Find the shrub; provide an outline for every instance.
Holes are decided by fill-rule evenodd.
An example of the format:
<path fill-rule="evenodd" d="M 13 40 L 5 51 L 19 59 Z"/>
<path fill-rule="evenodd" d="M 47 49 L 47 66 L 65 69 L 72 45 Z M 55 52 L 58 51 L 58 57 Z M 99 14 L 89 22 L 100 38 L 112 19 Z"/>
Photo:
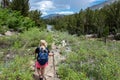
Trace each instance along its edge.
<path fill-rule="evenodd" d="M 0 25 L 0 34 L 4 34 L 8 29 L 8 28 L 9 27 L 5 26 Z"/>
<path fill-rule="evenodd" d="M 85 74 L 84 73 L 80 73 L 76 72 L 72 69 L 71 69 L 66 66 L 63 67 L 63 65 L 60 67 L 58 72 L 61 79 L 62 80 L 89 80 Z"/>
<path fill-rule="evenodd" d="M 9 62 L 3 64 L 6 64 L 8 66 L 4 66 L 1 64 L 0 65 L 3 66 L 2 69 L 1 68 L 2 74 L 0 75 L 0 79 L 5 80 L 32 80 L 32 73 L 31 73 L 28 65 L 29 63 L 30 57 L 27 56 L 29 55 L 25 56 L 24 57 L 26 58 L 22 59 L 24 58 L 19 56 L 14 57 L 16 58 L 15 59 Z"/>
<path fill-rule="evenodd" d="M 44 30 L 42 31 L 41 32 L 39 28 L 34 28 L 36 27 L 28 29 L 28 31 L 25 31 L 21 34 L 19 36 L 20 42 L 21 40 L 23 44 L 21 45 L 28 47 L 34 47 L 39 45 L 39 41 L 42 39 L 43 39 L 47 41 L 49 45 L 52 43 L 52 38 L 53 40 L 51 33 L 50 33 Z"/>
<path fill-rule="evenodd" d="M 1 31 L 1 27 L 5 26 L 6 28 L 4 29 L 9 28 L 11 28 L 18 31 L 22 31 L 35 26 L 35 22 L 31 20 L 31 19 L 27 17 L 23 17 L 20 13 L 20 12 L 10 10 L 6 9 L 0 9 L 0 23 L 1 21 L 0 25 L 0 29 Z"/>
<path fill-rule="evenodd" d="M 120 42 L 110 42 L 105 45 L 103 42 L 98 41 L 94 40 L 95 41 L 87 40 L 83 40 L 81 39 L 80 41 L 74 42 L 73 43 L 71 46 L 72 46 L 72 52 L 69 53 L 69 55 L 67 55 L 67 59 L 66 60 L 63 64 L 65 66 L 60 67 L 58 72 L 62 80 L 66 80 L 64 79 L 70 80 L 70 77 L 72 80 L 72 77 L 71 76 L 74 75 L 75 79 L 73 80 L 84 80 L 84 79 L 80 79 L 83 77 L 79 77 L 79 79 L 76 78 L 76 74 L 78 75 L 80 73 L 84 73 L 85 77 L 86 75 L 85 80 L 87 79 L 98 80 L 118 80 L 120 79 L 119 75 L 120 77 L 119 59 L 120 59 L 119 55 L 120 57 L 119 46 L 120 48 L 119 43 Z M 69 74 L 70 76 L 68 76 Z"/>

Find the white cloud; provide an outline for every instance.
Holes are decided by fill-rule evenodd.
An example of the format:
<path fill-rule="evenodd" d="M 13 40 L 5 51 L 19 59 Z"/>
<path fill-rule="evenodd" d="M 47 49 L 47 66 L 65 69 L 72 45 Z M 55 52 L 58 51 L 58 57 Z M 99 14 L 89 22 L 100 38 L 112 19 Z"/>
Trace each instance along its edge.
<path fill-rule="evenodd" d="M 42 17 L 48 15 L 48 13 L 44 11 L 43 10 L 41 18 Z"/>
<path fill-rule="evenodd" d="M 55 7 L 52 1 L 40 1 L 42 2 L 37 2 L 36 5 L 39 5 L 39 9 L 42 11 L 51 10 L 51 9 L 55 9 Z"/>
<path fill-rule="evenodd" d="M 90 6 L 93 5 L 94 2 L 99 1 L 106 1 L 104 0 L 30 0 L 31 9 L 29 10 L 35 10 L 36 9 L 41 11 L 43 15 L 54 14 L 54 13 L 65 14 L 72 14 L 74 12 L 78 12 L 82 9 L 85 9 Z"/>
<path fill-rule="evenodd" d="M 57 4 L 56 3 L 56 8 L 59 9 L 70 9 L 71 8 L 70 5 L 69 5 L 65 4 L 67 5 L 59 4 L 61 5 Z"/>
<path fill-rule="evenodd" d="M 64 15 L 74 14 L 74 12 L 72 11 L 63 11 L 59 12 L 56 12 L 56 14 L 66 14 Z"/>
<path fill-rule="evenodd" d="M 44 1 L 37 2 L 33 4 L 32 5 L 31 10 L 35 10 L 36 9 L 41 11 L 43 15 L 47 15 L 47 11 L 54 9 L 56 9 L 56 7 L 55 7 L 53 2 L 48 0 L 42 0 Z"/>
<path fill-rule="evenodd" d="M 88 2 L 93 2 L 97 0 L 95 0 L 88 0 Z"/>

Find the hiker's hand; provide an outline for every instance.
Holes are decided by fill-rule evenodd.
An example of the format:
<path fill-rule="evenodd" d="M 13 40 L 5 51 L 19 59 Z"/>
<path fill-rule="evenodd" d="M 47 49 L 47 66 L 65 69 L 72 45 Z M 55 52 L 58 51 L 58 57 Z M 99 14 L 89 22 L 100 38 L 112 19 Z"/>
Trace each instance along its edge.
<path fill-rule="evenodd" d="M 49 56 L 54 56 L 54 55 L 53 51 L 52 53 L 49 53 Z"/>

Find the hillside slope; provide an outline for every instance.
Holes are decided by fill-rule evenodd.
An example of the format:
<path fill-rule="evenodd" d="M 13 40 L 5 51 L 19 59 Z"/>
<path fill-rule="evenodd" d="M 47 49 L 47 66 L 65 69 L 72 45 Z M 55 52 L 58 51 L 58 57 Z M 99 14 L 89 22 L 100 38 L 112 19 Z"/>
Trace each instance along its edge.
<path fill-rule="evenodd" d="M 107 1 L 106 1 L 102 3 L 95 5 L 91 6 L 90 9 L 95 10 L 95 9 L 99 9 L 105 6 L 106 5 L 110 4 L 116 1 L 119 1 L 117 0 L 109 0 Z"/>

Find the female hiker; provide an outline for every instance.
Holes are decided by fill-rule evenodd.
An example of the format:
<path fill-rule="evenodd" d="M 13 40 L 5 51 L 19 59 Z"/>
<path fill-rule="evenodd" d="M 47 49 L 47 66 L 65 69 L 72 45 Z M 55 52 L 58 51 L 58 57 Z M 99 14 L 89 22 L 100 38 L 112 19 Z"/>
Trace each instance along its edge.
<path fill-rule="evenodd" d="M 40 80 L 43 80 L 44 77 L 45 79 L 44 75 L 46 66 L 48 66 L 48 55 L 51 56 L 54 54 L 50 53 L 50 52 L 47 47 L 47 42 L 44 40 L 40 40 L 39 48 L 38 46 L 35 50 L 35 58 L 36 56 L 36 52 L 37 54 L 37 60 L 35 64 L 35 65 L 37 69 L 37 71 L 39 75 Z"/>

